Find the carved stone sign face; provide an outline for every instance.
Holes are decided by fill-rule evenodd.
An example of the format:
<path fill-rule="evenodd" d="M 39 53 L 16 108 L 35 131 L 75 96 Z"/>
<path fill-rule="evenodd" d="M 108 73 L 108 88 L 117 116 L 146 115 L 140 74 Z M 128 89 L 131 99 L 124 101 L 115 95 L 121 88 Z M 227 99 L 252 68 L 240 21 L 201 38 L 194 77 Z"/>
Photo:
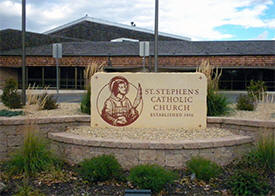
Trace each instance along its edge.
<path fill-rule="evenodd" d="M 92 77 L 91 84 L 91 127 L 123 127 L 146 128 L 188 128 L 192 129 L 201 128 L 206 128 L 206 102 L 207 84 L 206 77 L 200 73 L 97 73 Z"/>

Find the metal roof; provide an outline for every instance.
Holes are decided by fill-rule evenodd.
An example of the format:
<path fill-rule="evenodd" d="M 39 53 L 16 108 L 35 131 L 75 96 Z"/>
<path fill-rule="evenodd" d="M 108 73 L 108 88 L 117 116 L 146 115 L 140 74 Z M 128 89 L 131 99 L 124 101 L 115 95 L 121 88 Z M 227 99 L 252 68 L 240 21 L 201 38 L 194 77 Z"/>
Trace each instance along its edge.
<path fill-rule="evenodd" d="M 106 25 L 113 26 L 130 30 L 137 31 L 145 33 L 154 34 L 154 32 L 155 31 L 144 28 L 137 27 L 135 26 L 127 25 L 119 23 L 109 21 L 92 17 L 86 16 L 85 16 L 81 18 L 63 25 L 57 27 L 52 29 L 45 32 L 43 33 L 45 34 L 49 34 L 54 33 L 58 31 L 69 27 L 82 22 L 85 21 L 87 21 L 102 24 Z M 167 33 L 159 32 L 159 35 L 178 39 L 183 40 L 191 41 L 191 38 L 184 36 L 176 35 Z"/>

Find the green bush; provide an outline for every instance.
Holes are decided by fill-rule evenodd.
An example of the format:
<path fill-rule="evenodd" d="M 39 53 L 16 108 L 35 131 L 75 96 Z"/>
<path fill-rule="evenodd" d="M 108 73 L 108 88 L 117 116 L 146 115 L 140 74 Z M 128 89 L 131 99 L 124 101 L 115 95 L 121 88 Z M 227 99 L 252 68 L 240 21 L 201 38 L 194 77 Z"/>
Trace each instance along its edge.
<path fill-rule="evenodd" d="M 23 115 L 24 114 L 23 111 L 11 111 L 3 109 L 4 110 L 0 110 L 0 116 L 10 117 L 14 116 Z"/>
<path fill-rule="evenodd" d="M 162 190 L 166 184 L 172 183 L 176 178 L 176 176 L 173 172 L 166 170 L 163 168 L 157 165 L 140 165 L 135 167 L 130 170 L 129 179 L 132 184 L 142 189 L 151 189 L 152 192 L 158 192 Z"/>
<path fill-rule="evenodd" d="M 24 143 L 16 153 L 12 155 L 10 160 L 5 163 L 6 167 L 8 171 L 12 174 L 22 174 L 24 173 L 28 175 L 33 175 L 41 171 L 44 171 L 50 169 L 51 167 L 60 165 L 61 163 L 53 154 L 47 147 L 47 144 L 43 137 L 38 136 L 36 132 L 35 134 L 36 129 L 32 126 L 26 126 L 24 131 L 25 131 Z"/>
<path fill-rule="evenodd" d="M 248 95 L 249 96 L 253 98 L 255 101 L 255 99 L 260 100 L 261 100 L 263 95 L 267 89 L 267 87 L 265 85 L 264 81 L 257 81 L 251 80 L 249 86 L 247 87 Z"/>
<path fill-rule="evenodd" d="M 208 91 L 207 100 L 207 116 L 222 116 L 228 114 L 230 111 L 229 103 L 224 95 L 219 94 L 212 90 L 210 90 Z"/>
<path fill-rule="evenodd" d="M 257 142 L 256 147 L 255 149 L 250 152 L 250 156 L 256 157 L 255 158 L 254 164 L 256 164 L 260 167 L 258 168 L 262 168 L 267 171 L 274 171 L 275 167 L 275 147 L 274 136 L 270 135 L 270 136 L 261 137 L 259 141 Z"/>
<path fill-rule="evenodd" d="M 242 110 L 253 111 L 255 108 L 255 103 L 254 99 L 250 96 L 246 95 L 240 95 L 237 100 L 237 108 L 238 110 Z"/>
<path fill-rule="evenodd" d="M 221 169 L 216 163 L 206 159 L 198 156 L 199 157 L 192 157 L 191 160 L 187 161 L 187 170 L 190 172 L 195 174 L 197 178 L 201 180 L 208 181 L 212 178 L 216 177 L 220 174 L 221 170 Z"/>
<path fill-rule="evenodd" d="M 261 177 L 258 173 L 252 172 L 248 170 L 236 170 L 234 174 L 230 177 L 227 184 L 229 189 L 231 189 L 232 193 L 235 195 L 251 196 L 254 195 L 266 195 L 268 192 L 270 187 L 269 186 Z"/>
<path fill-rule="evenodd" d="M 270 136 L 261 137 L 257 143 L 256 144 L 255 148 L 253 148 L 250 152 L 245 155 L 237 162 L 236 167 L 240 169 L 249 169 L 255 171 L 256 171 L 262 174 L 267 173 L 274 172 L 275 166 L 275 145 L 274 138 L 272 135 Z"/>
<path fill-rule="evenodd" d="M 1 99 L 4 105 L 10 108 L 20 108 L 22 107 L 21 98 L 20 94 L 17 91 L 17 84 L 15 80 L 13 79 L 9 79 L 5 81 L 5 85 L 3 90 L 3 94 L 1 95 Z"/>
<path fill-rule="evenodd" d="M 83 97 L 81 103 L 81 111 L 84 113 L 90 114 L 90 103 L 91 91 L 89 87 L 87 91 L 87 92 Z"/>
<path fill-rule="evenodd" d="M 275 149 L 274 151 L 275 147 L 274 136 L 271 135 L 270 137 L 263 137 L 257 144 L 256 150 L 255 154 L 256 153 L 258 157 L 260 162 L 262 163 L 264 167 L 270 170 L 274 171 L 275 167 L 275 153 L 274 155 Z"/>
<path fill-rule="evenodd" d="M 45 93 L 39 97 L 39 107 L 43 110 L 48 110 L 57 109 L 58 107 L 57 100 L 52 96 L 54 95 L 50 95 L 46 93 Z"/>
<path fill-rule="evenodd" d="M 78 172 L 83 179 L 88 181 L 90 182 L 105 181 L 111 179 L 120 179 L 122 174 L 122 170 L 121 166 L 115 158 L 114 156 L 110 155 L 100 155 L 102 156 L 95 157 L 91 159 L 84 160 L 84 161 L 80 163 L 80 167 L 78 170 Z"/>

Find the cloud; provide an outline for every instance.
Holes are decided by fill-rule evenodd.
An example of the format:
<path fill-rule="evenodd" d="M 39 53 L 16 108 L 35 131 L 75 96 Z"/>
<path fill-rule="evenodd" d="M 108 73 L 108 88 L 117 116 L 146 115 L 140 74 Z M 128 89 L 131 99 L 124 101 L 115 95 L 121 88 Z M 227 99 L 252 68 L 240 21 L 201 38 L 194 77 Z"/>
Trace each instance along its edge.
<path fill-rule="evenodd" d="M 273 3 L 273 0 L 192 0 L 161 0 L 159 3 L 159 31 L 163 32 L 176 34 L 190 37 L 194 40 L 214 40 L 227 39 L 237 36 L 232 34 L 218 31 L 217 28 L 224 25 L 237 25 L 244 28 L 275 28 L 275 18 L 261 18 Z M 77 2 L 72 0 L 49 0 L 45 1 L 27 0 L 27 30 L 39 32 L 43 32 L 50 29 L 67 23 L 80 18 L 87 14 L 92 17 L 99 18 L 111 21 L 130 25 L 130 21 L 134 21 L 137 26 L 154 30 L 154 11 L 155 1 L 151 0 L 122 0 L 118 1 L 110 0 L 78 0 Z M 21 0 L 3 0 L 0 3 L 0 18 L 2 19 L 0 28 L 20 28 L 21 16 Z"/>
<path fill-rule="evenodd" d="M 264 33 L 259 34 L 256 38 L 256 40 L 266 40 L 268 38 L 269 32 L 267 31 L 262 32 Z"/>

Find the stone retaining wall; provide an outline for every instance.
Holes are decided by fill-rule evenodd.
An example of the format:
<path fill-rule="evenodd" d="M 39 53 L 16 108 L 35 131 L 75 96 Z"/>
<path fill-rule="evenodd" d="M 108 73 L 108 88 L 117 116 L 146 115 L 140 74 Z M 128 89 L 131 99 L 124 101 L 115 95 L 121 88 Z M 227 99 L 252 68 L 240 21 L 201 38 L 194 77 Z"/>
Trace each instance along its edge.
<path fill-rule="evenodd" d="M 90 116 L 84 115 L 80 116 L 73 116 L 51 117 L 30 118 L 20 117 L 14 117 L 10 118 L 4 117 L 0 117 L 0 160 L 7 158 L 8 154 L 12 152 L 16 149 L 23 143 L 24 133 L 24 126 L 26 125 L 33 124 L 38 125 L 40 134 L 46 138 L 49 132 L 64 132 L 67 127 L 74 127 L 82 125 L 90 125 Z"/>
<path fill-rule="evenodd" d="M 236 134 L 252 136 L 255 140 L 256 142 L 260 137 L 261 135 L 266 134 L 270 135 L 275 136 L 275 121 L 273 120 L 252 120 L 238 119 L 222 117 L 207 117 L 207 126 L 212 127 L 224 128 L 232 130 Z"/>
<path fill-rule="evenodd" d="M 49 133 L 64 132 L 67 127 L 73 127 L 86 125 L 90 125 L 90 116 L 84 115 L 80 115 L 78 116 L 73 116 L 51 117 L 30 118 L 22 117 L 11 117 L 13 118 L 0 117 L 0 160 L 7 158 L 8 154 L 16 149 L 20 145 L 23 143 L 23 127 L 27 124 L 34 123 L 39 126 L 40 133 L 47 138 Z M 261 132 L 266 132 L 270 133 L 274 135 L 275 129 L 275 121 L 246 120 L 235 119 L 215 117 L 208 117 L 207 122 L 209 127 L 210 126 L 226 128 L 229 128 L 242 135 L 251 136 L 257 139 Z M 69 150 L 74 147 L 78 148 L 79 144 L 66 144 Z M 181 149 L 187 151 L 185 153 L 190 153 L 189 149 Z M 229 148 L 235 151 L 235 147 Z M 169 150 L 167 150 L 167 156 L 169 156 Z M 77 157 L 76 160 L 80 160 Z M 176 151 L 180 150 L 178 148 Z"/>
<path fill-rule="evenodd" d="M 157 164 L 169 168 L 181 169 L 185 167 L 185 163 L 193 156 L 199 155 L 208 159 L 212 160 L 221 165 L 225 165 L 229 163 L 234 159 L 239 157 L 249 150 L 252 146 L 253 138 L 249 136 L 238 136 L 212 139 L 198 140 L 188 140 L 177 142 L 158 142 L 130 140 L 126 141 L 98 139 L 93 139 L 64 132 L 62 133 L 49 133 L 49 138 L 53 140 L 51 144 L 52 149 L 65 159 L 67 161 L 72 164 L 78 163 L 84 159 L 93 157 L 104 154 L 113 154 L 125 170 L 140 164 Z"/>

